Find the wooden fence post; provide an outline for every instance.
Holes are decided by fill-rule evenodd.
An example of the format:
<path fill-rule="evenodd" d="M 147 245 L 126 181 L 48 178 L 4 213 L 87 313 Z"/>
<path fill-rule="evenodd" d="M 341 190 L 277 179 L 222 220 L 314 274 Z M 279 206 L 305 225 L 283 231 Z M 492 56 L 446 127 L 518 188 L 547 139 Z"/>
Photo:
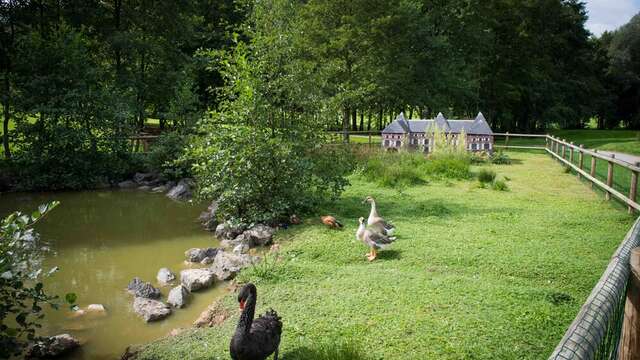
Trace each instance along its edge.
<path fill-rule="evenodd" d="M 632 170 L 631 179 L 629 198 L 631 200 L 635 202 L 636 200 L 637 191 L 638 177 L 638 172 Z M 633 215 L 634 209 L 634 208 L 630 206 L 628 208 L 628 212 Z M 638 163 L 634 164 L 638 167 L 640 167 L 640 163 Z"/>
<path fill-rule="evenodd" d="M 508 149 L 509 139 L 509 132 L 507 130 L 506 134 L 505 147 L 505 149 Z"/>
<path fill-rule="evenodd" d="M 640 248 L 635 248 L 631 251 L 629 264 L 631 269 L 624 310 L 623 322 L 619 350 L 618 359 L 623 360 L 636 360 L 640 359 Z"/>
<path fill-rule="evenodd" d="M 369 148 L 373 147 L 372 146 L 372 136 L 371 132 L 369 132 L 368 137 Z"/>
<path fill-rule="evenodd" d="M 584 164 L 584 155 L 583 151 L 584 147 L 581 143 L 579 151 L 579 169 L 582 170 L 583 170 Z M 577 172 L 577 176 L 579 180 L 581 177 L 581 176 L 580 172 Z"/>
<path fill-rule="evenodd" d="M 565 145 L 566 141 L 566 139 L 562 139 L 562 152 L 561 156 L 564 160 L 565 157 L 566 149 Z"/>
<path fill-rule="evenodd" d="M 570 159 L 569 157 L 570 163 L 574 164 L 573 163 L 574 157 L 574 150 L 573 146 L 569 146 L 570 152 Z M 569 144 L 574 145 L 574 143 L 572 142 Z"/>
<path fill-rule="evenodd" d="M 612 187 L 613 181 L 613 163 L 612 161 L 608 161 L 607 180 L 607 185 L 611 187 Z M 611 196 L 610 192 L 606 191 L 605 194 L 605 198 L 606 200 L 610 200 Z M 615 158 L 615 154 L 611 154 L 611 158 L 613 159 Z"/>
<path fill-rule="evenodd" d="M 596 165 L 597 167 L 596 160 L 597 159 L 596 157 L 592 155 L 591 158 L 591 162 L 590 173 L 591 177 L 594 177 L 595 179 L 596 169 Z M 592 189 L 594 187 L 594 183 L 592 182 L 591 181 L 591 185 Z M 597 154 L 597 150 L 593 150 L 595 154 L 596 152 Z"/>

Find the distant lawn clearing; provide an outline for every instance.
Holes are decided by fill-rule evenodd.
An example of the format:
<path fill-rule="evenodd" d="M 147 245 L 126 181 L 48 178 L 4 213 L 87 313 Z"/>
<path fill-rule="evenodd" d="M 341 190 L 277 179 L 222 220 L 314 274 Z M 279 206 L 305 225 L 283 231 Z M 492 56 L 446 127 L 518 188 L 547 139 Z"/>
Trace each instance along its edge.
<path fill-rule="evenodd" d="M 634 221 L 621 206 L 606 202 L 545 154 L 511 153 L 515 165 L 493 167 L 500 177 L 510 177 L 508 192 L 480 189 L 472 181 L 442 182 L 398 190 L 380 188 L 357 178 L 352 178 L 352 185 L 336 205 L 323 211 L 337 216 L 345 225 L 343 232 L 325 229 L 315 218 L 306 219 L 305 224 L 279 233 L 277 239 L 282 245 L 282 261 L 273 266 L 265 278 L 264 271 L 248 271 L 240 276 L 258 285 L 258 314 L 273 306 L 285 320 L 281 352 L 284 358 L 298 358 L 296 354 L 329 351 L 337 347 L 351 349 L 350 355 L 332 358 L 357 359 L 538 359 L 546 357 L 552 352 L 605 268 L 610 256 Z M 228 359 L 228 343 L 236 325 L 238 313 L 235 295 L 222 300 L 234 315 L 221 326 L 187 332 L 178 336 L 160 340 L 145 347 L 139 357 L 145 359 Z M 391 248 L 380 253 L 379 260 L 368 264 L 363 257 L 367 249 L 353 237 L 358 217 L 367 215 L 369 207 L 360 203 L 367 194 L 376 197 L 381 214 L 396 223 L 399 239 Z"/>

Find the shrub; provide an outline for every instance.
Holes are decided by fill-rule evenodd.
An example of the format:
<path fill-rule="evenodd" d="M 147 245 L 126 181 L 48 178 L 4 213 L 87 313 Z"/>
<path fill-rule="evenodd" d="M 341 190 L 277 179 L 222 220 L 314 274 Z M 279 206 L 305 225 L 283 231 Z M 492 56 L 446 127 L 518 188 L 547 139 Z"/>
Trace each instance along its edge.
<path fill-rule="evenodd" d="M 492 189 L 498 191 L 508 191 L 509 189 L 505 181 L 503 180 L 495 180 L 492 184 Z"/>
<path fill-rule="evenodd" d="M 366 162 L 363 170 L 363 174 L 366 179 L 377 182 L 379 185 L 387 187 L 406 186 L 421 184 L 425 182 L 424 175 L 420 170 L 424 165 L 425 160 L 423 155 L 415 153 L 402 152 L 398 153 L 379 153 L 370 157 Z"/>
<path fill-rule="evenodd" d="M 329 139 L 324 130 L 326 125 L 323 121 L 333 121 L 328 109 L 315 98 L 307 96 L 289 96 L 292 89 L 288 86 L 280 88 L 273 82 L 274 77 L 286 80 L 272 65 L 272 60 L 267 61 L 249 54 L 249 46 L 239 41 L 232 53 L 212 53 L 213 63 L 218 64 L 226 85 L 220 90 L 221 100 L 218 110 L 198 123 L 197 131 L 183 159 L 192 162 L 192 172 L 198 184 L 198 196 L 204 199 L 217 199 L 220 216 L 226 220 L 234 220 L 247 223 L 258 222 L 270 223 L 288 218 L 290 214 L 308 211 L 320 203 L 337 198 L 348 183 L 346 176 L 353 169 L 345 148 L 328 146 Z"/>
<path fill-rule="evenodd" d="M 470 167 L 471 161 L 469 155 L 463 152 L 441 152 L 432 154 L 428 159 L 425 170 L 428 175 L 433 178 L 446 179 L 467 179 L 471 177 Z"/>
<path fill-rule="evenodd" d="M 511 161 L 510 157 L 501 150 L 490 155 L 490 159 L 491 163 L 495 164 L 499 164 L 510 165 Z"/>
<path fill-rule="evenodd" d="M 47 304 L 55 308 L 59 305 L 56 296 L 51 296 L 46 294 L 42 283 L 37 281 L 43 271 L 41 264 L 42 257 L 47 248 L 42 244 L 37 233 L 33 229 L 33 225 L 59 204 L 55 202 L 48 205 L 42 205 L 30 215 L 15 212 L 0 222 L 0 325 L 0 358 L 20 357 L 28 342 L 39 339 L 36 335 L 36 329 L 40 328 L 39 320 L 43 318 L 41 305 Z M 75 302 L 75 294 L 67 294 L 64 299 L 71 304 Z M 55 268 L 47 273 L 55 272 Z"/>
<path fill-rule="evenodd" d="M 496 175 L 495 171 L 488 169 L 482 169 L 478 172 L 477 176 L 478 180 L 482 183 L 490 183 L 494 181 L 496 177 Z"/>
<path fill-rule="evenodd" d="M 490 155 L 486 152 L 484 151 L 475 151 L 470 154 L 471 163 L 474 164 L 483 164 L 487 163 Z"/>
<path fill-rule="evenodd" d="M 468 178 L 470 174 L 470 161 L 467 156 L 463 156 L 453 153 L 442 153 L 434 154 L 428 158 L 423 154 L 419 152 L 388 152 L 380 153 L 380 152 L 369 157 L 365 162 L 362 169 L 362 176 L 369 181 L 373 181 L 382 186 L 391 187 L 413 186 L 426 183 L 428 179 L 461 179 Z"/>
<path fill-rule="evenodd" d="M 152 146 L 148 155 L 148 166 L 151 170 L 160 172 L 169 179 L 176 180 L 190 176 L 191 164 L 188 160 L 180 160 L 188 143 L 188 136 L 177 131 L 162 134 Z"/>
<path fill-rule="evenodd" d="M 35 125 L 23 124 L 20 128 L 23 134 L 38 132 L 38 136 L 34 134 L 26 135 L 20 145 L 14 153 L 10 166 L 11 176 L 18 190 L 47 190 L 80 189 L 92 188 L 99 184 L 105 184 L 125 177 L 133 172 L 132 163 L 132 158 L 126 149 L 126 144 L 117 140 L 93 137 L 85 132 L 59 124 L 49 126 L 46 134 L 38 131 Z"/>

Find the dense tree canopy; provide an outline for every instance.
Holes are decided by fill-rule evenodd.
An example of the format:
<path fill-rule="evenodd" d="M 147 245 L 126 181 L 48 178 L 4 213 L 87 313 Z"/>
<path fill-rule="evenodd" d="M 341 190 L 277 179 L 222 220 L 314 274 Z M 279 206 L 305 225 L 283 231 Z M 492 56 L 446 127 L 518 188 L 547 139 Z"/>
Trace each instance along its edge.
<path fill-rule="evenodd" d="M 449 116 L 470 116 L 482 110 L 495 130 L 543 131 L 549 127 L 580 128 L 595 116 L 600 127 L 639 127 L 640 21 L 637 17 L 617 31 L 593 38 L 585 28 L 586 14 L 584 4 L 577 0 L 375 0 L 371 1 L 313 0 L 306 1 L 274 0 L 263 1 L 241 0 L 152 1 L 138 0 L 0 0 L 0 61 L 3 157 L 11 160 L 20 177 L 44 171 L 46 178 L 32 178 L 25 188 L 52 187 L 85 187 L 123 176 L 134 165 L 127 137 L 146 128 L 150 118 L 162 129 L 198 133 L 197 119 L 217 111 L 230 100 L 224 90 L 232 80 L 222 77 L 222 57 L 210 55 L 242 44 L 247 47 L 247 63 L 255 68 L 262 85 L 254 89 L 280 113 L 282 123 L 292 125 L 301 119 L 314 119 L 314 131 L 381 129 L 402 110 L 411 116 L 431 116 L 441 110 Z M 86 181 L 71 181 L 89 167 L 97 168 Z M 256 117 L 273 123 L 276 116 L 264 114 Z"/>

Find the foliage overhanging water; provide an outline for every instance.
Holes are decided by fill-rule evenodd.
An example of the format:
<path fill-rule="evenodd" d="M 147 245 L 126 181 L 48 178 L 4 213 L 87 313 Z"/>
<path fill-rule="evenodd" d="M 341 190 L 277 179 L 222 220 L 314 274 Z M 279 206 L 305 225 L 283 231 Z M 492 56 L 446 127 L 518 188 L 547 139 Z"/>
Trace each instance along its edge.
<path fill-rule="evenodd" d="M 69 358 L 76 359 L 118 359 L 128 345 L 147 342 L 166 335 L 175 328 L 188 327 L 208 305 L 224 291 L 224 285 L 217 283 L 213 288 L 193 294 L 186 309 L 175 309 L 170 317 L 160 322 L 147 324 L 132 311 L 133 297 L 125 291 L 128 283 L 135 275 L 157 286 L 156 273 L 162 267 L 168 267 L 179 276 L 179 271 L 188 267 L 184 260 L 184 251 L 193 247 L 216 247 L 218 243 L 211 233 L 203 231 L 197 221 L 198 214 L 206 207 L 175 202 L 162 195 L 133 191 L 105 191 L 29 194 L 0 194 L 0 217 L 16 210 L 30 212 L 40 204 L 59 199 L 61 203 L 37 228 L 43 240 L 48 241 L 54 251 L 44 260 L 45 270 L 57 265 L 61 269 L 43 282 L 48 293 L 60 295 L 74 291 L 78 296 L 78 305 L 83 308 L 90 304 L 103 304 L 107 310 L 106 316 L 88 315 L 77 317 L 66 307 L 59 310 L 47 309 L 42 331 L 46 335 L 70 333 L 83 341 L 83 347 Z M 164 301 L 171 287 L 161 287 Z"/>

